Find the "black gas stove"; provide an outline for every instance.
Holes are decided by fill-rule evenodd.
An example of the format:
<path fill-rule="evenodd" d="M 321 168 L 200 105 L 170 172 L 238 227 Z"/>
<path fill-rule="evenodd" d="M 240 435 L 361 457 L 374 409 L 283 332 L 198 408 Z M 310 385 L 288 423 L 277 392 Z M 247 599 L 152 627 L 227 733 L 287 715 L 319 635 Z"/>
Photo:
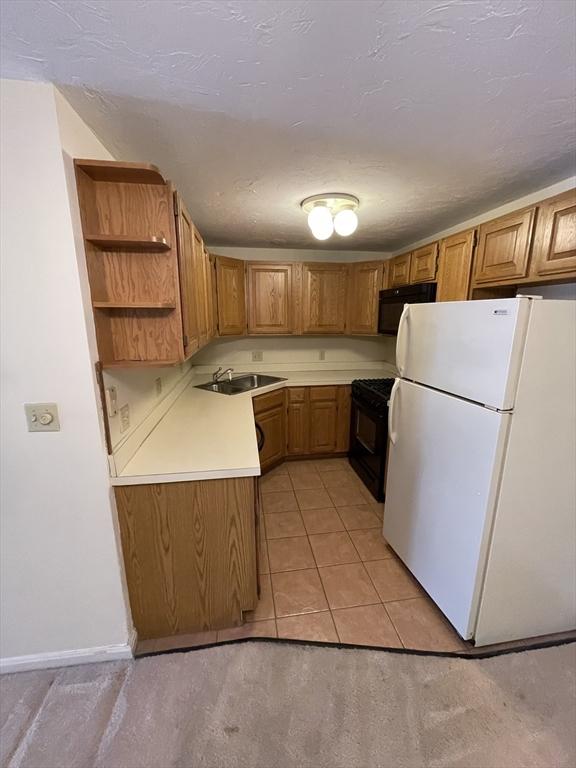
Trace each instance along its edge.
<path fill-rule="evenodd" d="M 388 431 L 388 404 L 394 381 L 393 377 L 384 379 L 362 379 L 354 380 L 351 385 L 352 401 L 350 433 L 350 445 L 349 462 L 377 501 L 384 501 L 384 485 Z"/>
<path fill-rule="evenodd" d="M 353 381 L 351 386 L 352 396 L 367 406 L 378 412 L 387 413 L 387 406 L 395 379 L 391 378 L 383 379 L 358 379 Z"/>

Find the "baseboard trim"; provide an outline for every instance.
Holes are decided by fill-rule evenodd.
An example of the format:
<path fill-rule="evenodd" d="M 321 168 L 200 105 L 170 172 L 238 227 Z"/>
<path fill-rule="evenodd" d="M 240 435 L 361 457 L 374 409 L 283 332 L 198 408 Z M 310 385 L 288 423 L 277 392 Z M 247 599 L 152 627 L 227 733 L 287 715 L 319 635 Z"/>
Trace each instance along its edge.
<path fill-rule="evenodd" d="M 0 674 L 70 666 L 109 661 L 130 660 L 134 659 L 134 651 L 137 640 L 136 631 L 131 631 L 128 643 L 88 648 L 11 657 L 0 658 Z"/>

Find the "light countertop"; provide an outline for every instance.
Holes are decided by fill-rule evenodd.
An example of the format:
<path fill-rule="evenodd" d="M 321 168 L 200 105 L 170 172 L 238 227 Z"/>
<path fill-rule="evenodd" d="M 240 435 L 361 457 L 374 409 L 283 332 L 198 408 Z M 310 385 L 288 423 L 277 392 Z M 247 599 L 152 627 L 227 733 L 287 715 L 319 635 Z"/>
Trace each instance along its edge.
<path fill-rule="evenodd" d="M 264 371 L 268 375 L 283 377 L 284 381 L 244 393 L 230 396 L 199 389 L 195 386 L 211 379 L 208 373 L 196 374 L 156 425 L 118 475 L 112 478 L 112 485 L 123 485 L 173 482 L 261 475 L 252 405 L 252 397 L 288 386 L 346 385 L 359 378 L 378 378 L 395 376 L 391 365 L 383 364 L 381 369 L 290 371 Z"/>

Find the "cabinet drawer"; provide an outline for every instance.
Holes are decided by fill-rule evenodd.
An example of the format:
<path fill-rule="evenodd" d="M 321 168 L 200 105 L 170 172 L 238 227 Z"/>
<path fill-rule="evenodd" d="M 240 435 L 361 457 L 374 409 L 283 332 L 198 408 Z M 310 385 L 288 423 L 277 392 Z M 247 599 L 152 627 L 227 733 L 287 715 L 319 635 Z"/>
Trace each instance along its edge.
<path fill-rule="evenodd" d="M 284 390 L 280 389 L 272 392 L 257 396 L 253 398 L 253 408 L 255 415 L 277 407 L 283 407 L 284 403 Z"/>
<path fill-rule="evenodd" d="M 305 402 L 306 398 L 306 387 L 293 387 L 288 389 L 288 395 L 289 403 L 294 403 Z"/>
<path fill-rule="evenodd" d="M 318 386 L 316 387 L 310 387 L 310 401 L 332 401 L 337 399 L 338 386 Z"/>

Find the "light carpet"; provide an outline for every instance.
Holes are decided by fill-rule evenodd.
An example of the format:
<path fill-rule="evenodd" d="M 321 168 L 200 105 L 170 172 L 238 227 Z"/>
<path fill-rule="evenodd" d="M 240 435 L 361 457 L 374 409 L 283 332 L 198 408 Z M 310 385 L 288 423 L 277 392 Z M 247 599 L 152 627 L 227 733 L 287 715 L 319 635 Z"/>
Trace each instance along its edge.
<path fill-rule="evenodd" d="M 401 654 L 380 651 L 281 644 L 261 640 L 121 662 L 7 675 L 1 679 L 0 764 L 15 768 L 405 768 L 573 768 L 576 764 L 576 644 L 571 644 L 478 660 Z"/>

